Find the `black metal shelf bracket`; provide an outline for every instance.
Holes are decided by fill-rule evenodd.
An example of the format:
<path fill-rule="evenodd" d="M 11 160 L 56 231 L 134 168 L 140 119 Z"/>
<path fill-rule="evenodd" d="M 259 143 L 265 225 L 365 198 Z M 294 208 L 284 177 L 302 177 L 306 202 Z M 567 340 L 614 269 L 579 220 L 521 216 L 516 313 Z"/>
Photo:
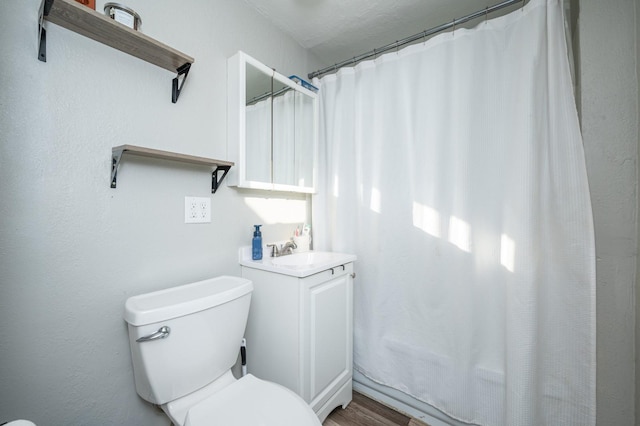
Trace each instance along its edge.
<path fill-rule="evenodd" d="M 111 188 L 116 188 L 117 180 L 117 172 L 118 168 L 123 152 L 123 150 L 113 151 L 112 154 L 111 179 Z"/>
<path fill-rule="evenodd" d="M 173 79 L 172 84 L 172 103 L 176 103 L 183 87 L 190 69 L 192 63 L 185 63 L 176 70 L 177 76 Z M 179 82 L 181 75 L 183 81 Z"/>
<path fill-rule="evenodd" d="M 213 171 L 212 174 L 212 194 L 215 194 L 224 179 L 229 171 L 231 167 L 231 166 L 227 165 L 223 166 L 218 165 Z M 218 172 L 223 172 L 222 176 L 218 178 Z"/>
<path fill-rule="evenodd" d="M 50 10 L 54 0 L 43 0 L 40 7 L 39 17 L 38 24 L 39 44 L 38 53 L 38 59 L 43 62 L 46 62 L 46 30 L 44 27 L 44 17 L 49 15 Z"/>

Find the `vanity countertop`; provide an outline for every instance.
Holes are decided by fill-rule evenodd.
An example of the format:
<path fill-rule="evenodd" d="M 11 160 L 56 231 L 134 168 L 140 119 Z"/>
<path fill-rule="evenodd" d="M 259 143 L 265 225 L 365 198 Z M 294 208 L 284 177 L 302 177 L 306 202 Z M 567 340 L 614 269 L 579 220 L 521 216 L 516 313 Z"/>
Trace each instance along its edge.
<path fill-rule="evenodd" d="M 302 278 L 342 265 L 355 261 L 358 257 L 352 254 L 318 251 L 314 251 L 300 252 L 278 257 L 263 256 L 263 260 L 252 260 L 251 255 L 251 247 L 242 247 L 239 251 L 239 262 L 242 266 Z"/>

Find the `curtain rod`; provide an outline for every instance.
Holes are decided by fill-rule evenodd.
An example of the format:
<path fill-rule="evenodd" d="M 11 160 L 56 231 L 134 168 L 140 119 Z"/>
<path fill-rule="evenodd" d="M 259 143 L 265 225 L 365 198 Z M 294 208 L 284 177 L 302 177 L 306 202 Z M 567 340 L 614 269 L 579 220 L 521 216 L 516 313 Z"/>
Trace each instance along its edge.
<path fill-rule="evenodd" d="M 274 98 L 281 95 L 288 91 L 293 89 L 290 87 L 285 87 L 275 92 L 265 92 L 264 94 L 256 96 L 248 101 L 247 102 L 246 104 L 247 106 L 255 104 L 261 101 L 270 97 Z"/>
<path fill-rule="evenodd" d="M 335 72 L 340 68 L 349 65 L 354 65 L 359 62 L 377 56 L 390 50 L 397 49 L 402 46 L 406 45 L 418 40 L 446 30 L 469 21 L 499 10 L 517 3 L 521 3 L 524 5 L 525 0 L 507 0 L 500 3 L 486 8 L 468 15 L 461 18 L 455 19 L 451 22 L 429 29 L 414 35 L 354 57 L 308 74 L 308 78 L 311 80 L 316 77 L 320 77 L 330 73 Z"/>

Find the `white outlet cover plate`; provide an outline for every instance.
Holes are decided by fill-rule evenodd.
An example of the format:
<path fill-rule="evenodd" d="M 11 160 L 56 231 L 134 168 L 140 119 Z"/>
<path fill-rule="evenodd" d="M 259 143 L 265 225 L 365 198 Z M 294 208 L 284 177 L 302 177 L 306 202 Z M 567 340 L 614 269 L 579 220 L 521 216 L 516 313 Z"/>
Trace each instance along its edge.
<path fill-rule="evenodd" d="M 185 223 L 211 223 L 211 201 L 210 197 L 195 197 L 185 196 Z"/>

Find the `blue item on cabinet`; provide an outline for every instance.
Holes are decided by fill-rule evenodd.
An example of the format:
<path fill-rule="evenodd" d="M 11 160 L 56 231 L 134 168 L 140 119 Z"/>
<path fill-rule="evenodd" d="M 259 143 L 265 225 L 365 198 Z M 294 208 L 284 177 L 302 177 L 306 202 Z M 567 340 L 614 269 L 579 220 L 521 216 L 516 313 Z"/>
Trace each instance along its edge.
<path fill-rule="evenodd" d="M 305 88 L 314 92 L 315 93 L 317 93 L 319 89 L 315 86 L 299 77 L 296 75 L 292 75 L 288 77 L 298 84 Z"/>
<path fill-rule="evenodd" d="M 262 238 L 260 228 L 263 225 L 254 225 L 255 229 L 253 234 L 252 245 L 252 260 L 262 260 Z"/>

